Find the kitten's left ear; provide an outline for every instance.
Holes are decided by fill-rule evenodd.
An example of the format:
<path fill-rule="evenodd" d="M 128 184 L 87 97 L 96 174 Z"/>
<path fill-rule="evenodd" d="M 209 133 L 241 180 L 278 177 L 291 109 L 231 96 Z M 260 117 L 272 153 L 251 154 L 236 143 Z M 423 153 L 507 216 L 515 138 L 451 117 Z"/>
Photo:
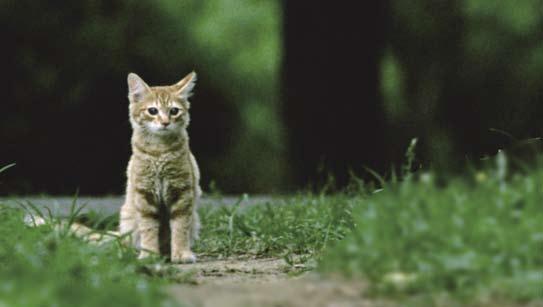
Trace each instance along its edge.
<path fill-rule="evenodd" d="M 145 95 L 149 92 L 149 87 L 137 74 L 133 73 L 129 73 L 127 79 L 128 87 L 129 91 L 128 95 L 131 102 L 137 102 Z"/>
<path fill-rule="evenodd" d="M 192 91 L 195 85 L 196 79 L 196 73 L 193 71 L 186 76 L 181 80 L 172 87 L 174 87 L 177 94 L 181 99 L 185 100 L 189 98 L 192 94 Z"/>

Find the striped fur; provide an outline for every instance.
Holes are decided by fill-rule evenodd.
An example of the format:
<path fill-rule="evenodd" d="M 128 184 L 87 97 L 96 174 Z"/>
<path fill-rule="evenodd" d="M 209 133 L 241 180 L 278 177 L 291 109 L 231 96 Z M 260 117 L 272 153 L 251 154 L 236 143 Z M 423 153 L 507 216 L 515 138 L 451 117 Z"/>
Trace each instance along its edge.
<path fill-rule="evenodd" d="M 120 235 L 130 233 L 134 244 L 140 248 L 140 257 L 144 258 L 152 254 L 161 254 L 168 257 L 174 262 L 195 262 L 196 258 L 191 249 L 192 240 L 198 236 L 199 221 L 196 209 L 201 192 L 199 185 L 199 170 L 195 159 L 190 150 L 187 129 L 190 119 L 189 112 L 190 104 L 188 100 L 195 83 L 196 75 L 193 71 L 175 85 L 150 87 L 138 76 L 132 73 L 128 75 L 129 95 L 129 117 L 133 130 L 132 141 L 132 153 L 127 170 L 126 200 L 120 211 Z"/>

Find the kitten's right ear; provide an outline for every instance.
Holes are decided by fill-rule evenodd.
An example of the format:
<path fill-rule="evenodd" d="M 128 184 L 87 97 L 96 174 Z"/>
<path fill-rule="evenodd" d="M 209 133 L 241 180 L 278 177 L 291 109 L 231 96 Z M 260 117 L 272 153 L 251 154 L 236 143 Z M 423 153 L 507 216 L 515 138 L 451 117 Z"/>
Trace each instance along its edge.
<path fill-rule="evenodd" d="M 128 91 L 128 95 L 130 102 L 137 102 L 149 91 L 149 87 L 137 74 L 133 73 L 129 73 L 127 78 L 129 93 Z"/>
<path fill-rule="evenodd" d="M 179 97 L 185 100 L 189 98 L 192 94 L 192 91 L 195 85 L 196 79 L 196 73 L 193 71 L 187 75 L 181 80 L 173 86 L 176 92 Z"/>

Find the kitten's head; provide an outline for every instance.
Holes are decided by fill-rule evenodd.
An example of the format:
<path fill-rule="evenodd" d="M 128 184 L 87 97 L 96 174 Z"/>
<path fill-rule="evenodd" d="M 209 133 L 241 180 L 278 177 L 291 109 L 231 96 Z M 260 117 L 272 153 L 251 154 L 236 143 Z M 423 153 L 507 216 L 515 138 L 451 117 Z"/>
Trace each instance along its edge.
<path fill-rule="evenodd" d="M 188 100 L 195 85 L 196 77 L 196 72 L 191 72 L 176 84 L 169 86 L 159 86 L 149 87 L 137 74 L 131 73 L 127 77 L 129 91 L 128 96 L 130 102 L 129 111 L 130 121 L 134 130 L 141 129 L 146 132 L 159 135 L 166 135 L 181 131 L 187 127 L 190 119 L 189 114 L 189 110 L 190 104 Z"/>

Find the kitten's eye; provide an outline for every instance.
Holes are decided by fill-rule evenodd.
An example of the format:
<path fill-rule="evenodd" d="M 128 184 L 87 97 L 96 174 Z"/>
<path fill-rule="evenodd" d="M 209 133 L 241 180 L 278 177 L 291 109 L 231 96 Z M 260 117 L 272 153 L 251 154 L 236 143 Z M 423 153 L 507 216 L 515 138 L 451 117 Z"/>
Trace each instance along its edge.
<path fill-rule="evenodd" d="M 174 107 L 170 109 L 170 115 L 173 115 L 174 116 L 178 114 L 180 110 L 178 109 L 180 108 Z"/>
<path fill-rule="evenodd" d="M 154 115 L 158 114 L 158 109 L 154 107 L 150 107 L 152 108 L 148 108 L 147 110 L 150 115 Z"/>

